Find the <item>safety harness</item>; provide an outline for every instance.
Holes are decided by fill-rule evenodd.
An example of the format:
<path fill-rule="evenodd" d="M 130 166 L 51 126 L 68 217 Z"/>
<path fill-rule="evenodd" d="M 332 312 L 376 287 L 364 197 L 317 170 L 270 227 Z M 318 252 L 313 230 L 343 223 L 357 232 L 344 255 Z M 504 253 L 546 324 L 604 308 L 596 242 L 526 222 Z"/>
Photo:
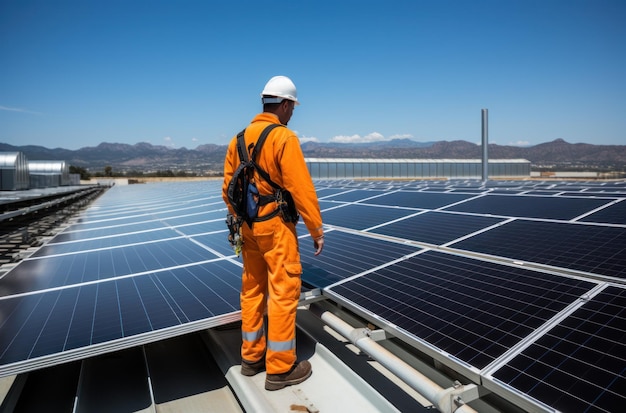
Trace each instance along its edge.
<path fill-rule="evenodd" d="M 280 213 L 286 222 L 298 222 L 299 216 L 290 193 L 271 180 L 269 174 L 256 163 L 256 158 L 270 132 L 277 127 L 281 127 L 285 125 L 272 123 L 264 129 L 256 143 L 251 143 L 246 149 L 244 135 L 245 129 L 237 135 L 237 147 L 240 163 L 229 183 L 227 191 L 228 200 L 237 216 L 227 215 L 226 223 L 230 232 L 228 239 L 233 246 L 237 255 L 241 252 L 242 239 L 241 234 L 241 227 L 243 220 L 251 227 L 253 222 L 267 221 Z M 272 186 L 274 193 L 267 195 L 260 195 L 253 179 L 255 169 L 260 176 Z M 273 202 L 277 202 L 277 208 L 272 212 L 262 216 L 258 216 L 258 208 Z M 252 153 L 248 156 L 250 149 Z"/>
<path fill-rule="evenodd" d="M 247 191 L 253 193 L 257 207 L 262 206 L 277 200 L 276 192 L 282 189 L 279 185 L 272 181 L 268 173 L 256 163 L 256 158 L 270 132 L 277 127 L 285 126 L 281 124 L 269 124 L 262 132 L 256 143 L 251 143 L 246 149 L 244 135 L 245 129 L 237 135 L 237 149 L 241 163 L 247 165 L 247 172 L 249 181 Z M 270 213 L 263 216 L 256 215 L 256 208 L 252 205 L 252 201 L 248 195 L 246 212 L 243 214 L 243 218 L 250 224 L 254 222 L 264 221 L 272 218 L 280 212 L 278 208 Z M 260 195 L 255 185 L 251 180 L 256 169 L 257 173 L 275 189 L 275 193 L 268 195 Z M 248 152 L 253 149 L 249 159 Z M 255 213 L 251 213 L 250 209 L 254 209 Z"/>

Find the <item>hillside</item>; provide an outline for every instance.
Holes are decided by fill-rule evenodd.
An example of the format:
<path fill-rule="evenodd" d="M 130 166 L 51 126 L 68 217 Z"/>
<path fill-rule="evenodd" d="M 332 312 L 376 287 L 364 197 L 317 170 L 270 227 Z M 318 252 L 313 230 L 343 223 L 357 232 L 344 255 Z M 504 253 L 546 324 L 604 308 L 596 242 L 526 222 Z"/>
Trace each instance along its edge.
<path fill-rule="evenodd" d="M 132 145 L 115 143 L 102 143 L 95 147 L 86 147 L 76 150 L 69 150 L 60 148 L 50 149 L 39 146 L 15 146 L 0 142 L 0 151 L 22 151 L 29 160 L 64 160 L 71 165 L 85 168 L 91 172 L 101 171 L 106 166 L 111 166 L 116 172 L 139 171 L 145 172 L 161 170 L 192 171 L 201 174 L 221 173 L 226 145 L 204 144 L 194 149 L 180 148 L 172 148 L 144 143 Z M 572 144 L 560 139 L 554 141 L 529 147 L 506 146 L 494 144 L 489 145 L 489 158 L 500 159 L 522 158 L 531 161 L 534 169 L 556 167 L 563 169 L 594 170 L 626 170 L 626 145 L 608 145 Z M 465 141 L 443 141 L 423 143 L 405 139 L 361 144 L 346 144 L 309 142 L 301 144 L 305 157 L 326 158 L 386 158 L 423 159 L 444 158 L 463 159 L 480 158 L 482 153 L 481 146 Z"/>

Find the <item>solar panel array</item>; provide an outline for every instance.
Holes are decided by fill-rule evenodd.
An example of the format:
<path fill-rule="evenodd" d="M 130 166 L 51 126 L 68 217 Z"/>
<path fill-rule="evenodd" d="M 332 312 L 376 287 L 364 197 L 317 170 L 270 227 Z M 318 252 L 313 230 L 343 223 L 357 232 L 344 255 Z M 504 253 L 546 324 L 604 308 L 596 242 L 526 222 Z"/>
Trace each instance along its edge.
<path fill-rule="evenodd" d="M 475 181 L 444 182 L 326 181 L 316 184 L 322 201 L 324 222 L 336 230 L 419 247 L 418 251 L 336 282 L 325 287 L 324 294 L 444 364 L 527 410 L 609 412 L 619 411 L 626 400 L 626 182 L 489 182 L 485 184 Z M 344 262 L 367 261 L 370 254 L 361 249 L 359 256 L 350 255 L 352 249 L 344 251 Z M 315 268 L 314 260 L 303 254 L 303 260 Z"/>
<path fill-rule="evenodd" d="M 229 322 L 239 319 L 239 292 L 241 280 L 241 264 L 232 258 L 232 251 L 225 240 L 225 209 L 219 185 L 215 182 L 150 185 L 116 186 L 105 193 L 74 223 L 6 274 L 0 281 L 0 372 L 3 376 L 146 343 Z"/>
<path fill-rule="evenodd" d="M 312 242 L 300 224 L 303 283 L 365 318 L 476 383 L 529 410 L 614 412 L 626 402 L 626 182 L 450 181 L 370 181 L 330 180 L 315 182 L 326 227 L 326 247 L 322 255 L 314 258 Z M 7 375 L 149 342 L 238 320 L 241 261 L 234 256 L 226 239 L 225 210 L 218 181 L 203 182 L 116 186 L 103 195 L 74 223 L 0 279 L 0 375 Z"/>

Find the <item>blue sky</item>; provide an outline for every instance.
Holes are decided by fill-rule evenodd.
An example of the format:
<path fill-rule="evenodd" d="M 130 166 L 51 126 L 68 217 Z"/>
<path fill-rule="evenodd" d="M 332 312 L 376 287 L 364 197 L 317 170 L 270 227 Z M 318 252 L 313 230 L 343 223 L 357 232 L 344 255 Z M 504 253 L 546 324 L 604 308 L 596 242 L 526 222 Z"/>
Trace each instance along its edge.
<path fill-rule="evenodd" d="M 259 94 L 268 78 L 280 74 L 293 78 L 301 102 L 289 125 L 303 140 L 354 142 L 408 138 L 418 141 L 461 140 L 480 143 L 482 108 L 489 109 L 489 142 L 505 145 L 534 145 L 560 138 L 572 142 L 626 145 L 626 0 L 606 0 L 340 1 L 299 1 L 29 0 L 0 0 L 0 143 L 76 149 L 105 142 L 134 144 L 140 142 L 190 148 L 206 143 L 225 144 L 261 110 Z"/>

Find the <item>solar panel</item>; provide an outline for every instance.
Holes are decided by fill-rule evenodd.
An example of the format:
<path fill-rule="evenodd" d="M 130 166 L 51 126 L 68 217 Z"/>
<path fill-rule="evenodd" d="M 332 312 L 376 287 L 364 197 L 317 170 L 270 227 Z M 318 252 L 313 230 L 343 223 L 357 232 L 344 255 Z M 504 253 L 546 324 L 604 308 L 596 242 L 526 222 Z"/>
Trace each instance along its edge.
<path fill-rule="evenodd" d="M 617 412 L 626 404 L 626 289 L 620 286 L 609 286 L 596 296 L 586 301 L 569 316 L 560 322 L 492 374 L 496 386 L 491 387 L 496 391 L 500 390 L 496 387 L 502 385 L 519 393 L 525 394 L 556 410 L 566 412 Z"/>
<path fill-rule="evenodd" d="M 357 204 L 348 204 L 340 207 L 328 208 L 322 210 L 322 217 L 325 224 L 361 230 L 383 224 L 416 213 L 416 211 L 412 210 L 396 208 L 386 208 Z M 325 202 L 324 206 L 329 204 Z"/>
<path fill-rule="evenodd" d="M 570 192 L 559 192 L 558 196 L 562 196 L 569 197 L 567 196 L 580 197 L 593 197 L 609 199 L 626 195 L 625 193 L 620 194 L 612 191 L 600 192 L 595 192 L 597 191 L 592 192 L 581 190 L 582 191 Z"/>
<path fill-rule="evenodd" d="M 3 276 L 0 283 L 0 374 L 5 375 L 144 343 L 236 320 L 239 316 L 239 297 L 241 265 L 223 258 L 234 255 L 226 239 L 225 206 L 221 198 L 221 182 L 215 181 L 210 183 L 145 185 L 130 187 L 113 187 L 102 196 L 72 225 L 29 258 L 25 259 Z"/>
<path fill-rule="evenodd" d="M 111 236 L 117 236 L 132 233 L 139 233 L 166 228 L 163 223 L 155 220 L 141 221 L 137 222 L 136 219 L 134 223 L 117 222 L 106 226 L 92 224 L 90 227 L 82 226 L 73 226 L 70 231 L 59 234 L 54 238 L 54 242 L 76 241 L 82 239 L 90 239 Z"/>
<path fill-rule="evenodd" d="M 303 269 L 302 278 L 304 283 L 314 287 L 324 287 L 352 276 L 359 274 L 408 255 L 413 254 L 420 250 L 418 247 L 357 234 L 336 230 L 325 232 L 325 245 L 332 247 L 323 250 L 323 255 L 315 257 L 311 254 L 312 248 L 308 249 L 306 243 L 312 243 L 310 236 L 303 237 L 300 241 L 301 260 Z"/>
<path fill-rule="evenodd" d="M 626 278 L 626 228 L 612 226 L 521 220 L 514 220 L 503 225 L 452 244 L 452 247 L 521 261 L 532 262 L 618 278 L 622 279 Z"/>
<path fill-rule="evenodd" d="M 205 248 L 185 238 L 176 238 L 163 241 L 149 242 L 126 245 L 119 247 L 27 259 L 5 276 L 5 288 L 0 292 L 0 296 L 40 290 L 141 273 L 177 267 L 212 260 L 218 257 Z"/>
<path fill-rule="evenodd" d="M 468 365 L 476 371 L 483 369 L 595 286 L 593 282 L 484 261 L 433 251 L 428 251 L 358 277 L 330 286 L 327 291 L 335 299 L 354 309 L 375 322 L 384 322 L 382 328 L 394 327 L 395 332 L 410 342 L 440 350 L 434 356 L 450 363 L 450 357 L 441 357 L 445 354 Z"/>
<path fill-rule="evenodd" d="M 446 208 L 449 211 L 476 213 L 512 217 L 525 217 L 534 218 L 567 220 L 572 219 L 578 216 L 607 204 L 611 200 L 603 199 L 571 198 L 555 197 L 543 197 L 537 196 L 533 197 L 521 196 L 488 195 L 480 197 Z"/>
<path fill-rule="evenodd" d="M 107 351 L 107 347 L 121 348 L 120 340 L 125 339 L 132 345 L 150 342 L 156 339 L 179 334 L 236 320 L 239 309 L 240 267 L 228 261 L 215 262 L 125 278 L 14 297 L 6 297 L 0 300 L 0 313 L 5 315 L 0 326 L 0 364 L 5 372 L 18 371 L 46 363 L 54 363 L 54 357 L 65 361 L 91 354 Z M 196 325 L 184 327 L 192 322 Z"/>
<path fill-rule="evenodd" d="M 336 194 L 341 193 L 346 191 L 346 189 L 341 187 L 335 188 L 331 187 L 327 187 L 321 186 L 318 182 L 316 190 L 319 199 L 321 200 L 325 198 Z"/>
<path fill-rule="evenodd" d="M 382 196 L 364 201 L 362 202 L 369 204 L 427 209 L 436 209 L 458 202 L 465 200 L 476 195 L 470 194 L 448 193 L 422 192 L 412 191 L 399 191 L 395 192 L 387 193 Z"/>
<path fill-rule="evenodd" d="M 587 216 L 582 218 L 580 221 L 589 222 L 610 223 L 615 224 L 626 224 L 626 202 L 622 199 L 621 201 L 602 209 Z"/>
<path fill-rule="evenodd" d="M 351 190 L 342 192 L 335 195 L 325 197 L 324 200 L 329 201 L 349 202 L 353 202 L 373 197 L 377 197 L 381 195 L 385 194 L 386 191 L 374 190 Z"/>
<path fill-rule="evenodd" d="M 189 238 L 203 245 L 213 253 L 219 255 L 217 256 L 229 257 L 234 260 L 235 254 L 232 246 L 227 240 L 228 235 L 228 231 L 221 231 L 219 232 L 214 232 L 206 234 L 198 235 L 194 235 Z"/>
<path fill-rule="evenodd" d="M 223 216 L 218 219 L 211 220 L 195 223 L 192 225 L 179 226 L 175 228 L 177 232 L 187 236 L 192 236 L 210 233 L 227 232 L 227 228 L 225 222 L 225 213 L 223 213 Z M 221 240 L 226 240 L 228 235 L 223 235 Z"/>
<path fill-rule="evenodd" d="M 58 239 L 53 240 L 34 253 L 31 257 L 40 257 L 81 252 L 92 250 L 103 249 L 120 246 L 175 238 L 179 238 L 180 234 L 170 228 L 160 228 L 120 235 L 114 235 L 89 239 L 73 239 L 72 241 L 54 242 Z M 64 237 L 66 240 L 72 237 Z"/>
<path fill-rule="evenodd" d="M 503 219 L 479 216 L 453 214 L 434 212 L 426 212 L 371 229 L 369 232 L 407 239 L 430 244 L 441 245 L 496 224 L 501 223 Z"/>

